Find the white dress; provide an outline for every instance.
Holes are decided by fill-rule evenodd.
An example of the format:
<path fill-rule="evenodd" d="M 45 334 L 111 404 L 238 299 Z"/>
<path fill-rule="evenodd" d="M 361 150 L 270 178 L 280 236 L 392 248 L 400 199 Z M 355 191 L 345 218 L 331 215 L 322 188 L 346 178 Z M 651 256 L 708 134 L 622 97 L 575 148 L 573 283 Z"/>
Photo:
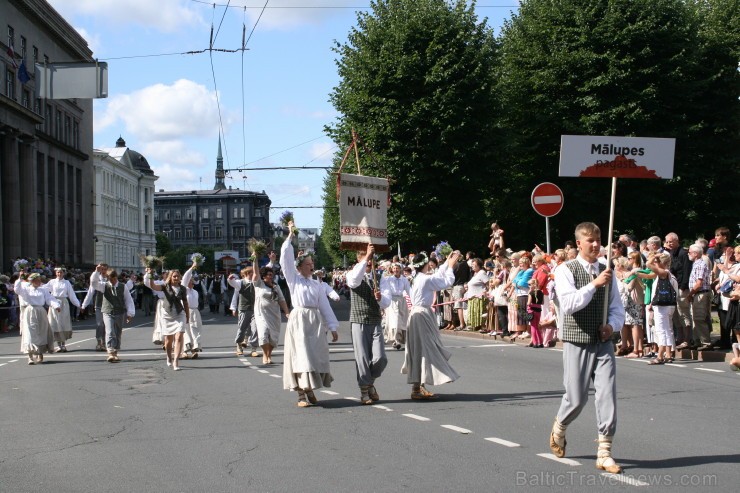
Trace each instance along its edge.
<path fill-rule="evenodd" d="M 186 291 L 189 308 L 189 314 L 190 318 L 189 322 L 185 327 L 184 342 L 186 346 L 189 344 L 192 351 L 201 351 L 201 346 L 200 342 L 202 326 L 202 320 L 200 312 L 198 308 L 199 304 L 199 292 L 195 289 L 188 288 L 193 275 L 192 267 L 183 275 L 181 284 L 185 287 Z"/>
<path fill-rule="evenodd" d="M 19 298 L 22 307 L 20 316 L 21 340 L 21 354 L 41 354 L 45 352 L 53 353 L 53 334 L 47 318 L 47 312 L 44 305 L 48 305 L 53 309 L 61 308 L 61 304 L 49 292 L 45 287 L 41 286 L 37 288 L 25 281 L 18 279 L 14 286 L 15 292 Z"/>
<path fill-rule="evenodd" d="M 454 272 L 444 262 L 435 274 L 431 275 L 420 273 L 415 276 L 410 296 L 412 303 L 412 307 L 408 325 L 405 358 L 401 373 L 408 375 L 407 380 L 408 384 L 419 384 L 438 385 L 454 381 L 460 377 L 448 363 L 451 353 L 444 347 L 442 343 L 436 318 L 431 307 L 434 300 L 434 292 L 449 288 L 454 282 Z"/>
<path fill-rule="evenodd" d="M 164 306 L 168 302 L 162 291 L 152 290 L 159 299 L 155 315 L 155 320 L 154 335 L 156 340 L 157 332 L 162 336 L 174 335 L 178 333 L 185 332 L 186 316 L 185 309 L 178 314 L 174 309 L 172 314 L 168 314 Z M 152 282 L 149 274 L 145 274 L 144 279 L 145 286 L 149 287 L 153 284 L 164 286 L 166 284 L 162 281 L 156 281 Z M 186 288 L 182 286 L 171 286 L 176 295 L 179 294 L 180 289 Z M 155 340 L 155 344 L 158 342 Z"/>
<path fill-rule="evenodd" d="M 409 281 L 403 276 L 397 277 L 393 275 L 381 278 L 380 285 L 381 293 L 391 299 L 391 305 L 385 311 L 385 340 L 389 342 L 400 342 L 404 340 L 402 335 L 399 336 L 398 331 L 402 332 L 406 330 L 408 324 L 409 310 L 404 294 L 409 295 L 411 291 L 411 287 Z"/>
<path fill-rule="evenodd" d="M 71 303 L 80 309 L 80 303 L 70 282 L 64 279 L 53 279 L 45 285 L 51 295 L 55 297 L 61 304 L 61 311 L 51 310 L 48 311 L 48 320 L 53 332 L 55 341 L 63 342 L 72 338 L 72 333 L 71 316 L 69 307 L 69 303 Z"/>
<path fill-rule="evenodd" d="M 272 287 L 265 284 L 263 280 L 259 279 L 254 283 L 255 289 L 255 308 L 254 313 L 260 347 L 269 344 L 273 347 L 277 347 L 279 338 L 281 321 L 281 308 L 280 303 L 285 301 L 282 291 L 275 282 Z"/>
<path fill-rule="evenodd" d="M 330 356 L 325 327 L 335 332 L 339 324 L 331 308 L 324 290 L 319 281 L 300 275 L 295 266 L 295 259 L 292 245 L 287 240 L 282 244 L 280 263 L 289 288 L 293 307 L 287 325 L 284 343 L 285 349 L 283 371 L 283 384 L 285 389 L 295 390 L 302 389 L 317 389 L 325 386 L 330 387 L 333 378 L 330 372 Z"/>

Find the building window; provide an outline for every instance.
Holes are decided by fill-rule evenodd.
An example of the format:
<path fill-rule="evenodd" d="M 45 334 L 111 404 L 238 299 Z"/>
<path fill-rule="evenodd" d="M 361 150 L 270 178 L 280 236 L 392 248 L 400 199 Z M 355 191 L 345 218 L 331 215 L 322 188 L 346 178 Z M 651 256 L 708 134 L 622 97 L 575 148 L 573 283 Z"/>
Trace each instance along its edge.
<path fill-rule="evenodd" d="M 11 99 L 15 99 L 15 74 L 12 69 L 6 68 L 6 83 L 5 92 L 7 97 Z"/>
<path fill-rule="evenodd" d="M 209 227 L 203 227 L 202 230 L 202 237 L 205 238 L 209 238 L 209 232 L 210 234 Z"/>
<path fill-rule="evenodd" d="M 56 111 L 55 126 L 55 136 L 57 140 L 61 140 L 62 132 L 62 113 L 61 109 Z"/>
<path fill-rule="evenodd" d="M 144 218 L 144 232 L 147 234 L 149 234 L 149 223 L 150 223 L 149 219 L 149 215 L 145 215 Z"/>
<path fill-rule="evenodd" d="M 159 220 L 159 211 L 155 210 L 153 214 L 154 220 L 157 221 Z"/>
<path fill-rule="evenodd" d="M 66 144 L 70 145 L 71 143 L 71 117 L 69 116 L 65 116 L 65 120 L 64 133 L 63 140 Z"/>
<path fill-rule="evenodd" d="M 164 211 L 164 220 L 170 220 L 170 212 L 171 211 L 168 210 Z"/>
<path fill-rule="evenodd" d="M 41 100 L 40 98 L 36 98 L 34 102 L 34 106 L 33 111 L 37 114 L 41 115 Z M 41 125 L 38 125 L 37 128 L 42 129 Z"/>
<path fill-rule="evenodd" d="M 146 188 L 144 190 L 144 203 L 147 204 L 149 203 L 149 190 L 150 189 Z"/>
<path fill-rule="evenodd" d="M 238 226 L 240 227 L 234 227 L 233 230 L 233 234 L 235 238 L 240 238 L 244 236 L 245 228 L 242 226 Z"/>
<path fill-rule="evenodd" d="M 246 208 L 242 207 L 240 209 L 240 218 L 244 218 L 245 216 L 245 209 Z"/>
<path fill-rule="evenodd" d="M 181 230 L 179 229 L 175 229 L 174 232 L 174 239 L 178 240 L 181 239 Z"/>
<path fill-rule="evenodd" d="M 52 133 L 52 106 L 49 104 L 47 104 L 45 110 L 45 123 L 44 121 L 45 128 L 45 132 L 49 135 L 53 134 Z"/>
<path fill-rule="evenodd" d="M 215 228 L 215 238 L 220 239 L 222 236 L 222 228 L 218 226 L 216 227 Z"/>
<path fill-rule="evenodd" d="M 38 62 L 38 58 L 39 52 L 37 47 L 33 45 L 32 49 L 33 57 L 33 61 L 34 63 Z"/>
<path fill-rule="evenodd" d="M 188 239 L 192 239 L 193 235 L 193 232 L 191 228 L 186 228 L 185 231 L 185 238 Z"/>
<path fill-rule="evenodd" d="M 238 212 L 238 208 L 234 207 L 233 210 L 233 218 L 237 218 L 239 217 Z"/>
<path fill-rule="evenodd" d="M 24 36 L 20 36 L 21 46 L 21 51 L 20 51 L 22 59 L 24 60 L 26 59 L 27 51 L 27 41 L 25 37 Z"/>
<path fill-rule="evenodd" d="M 209 209 L 207 208 L 203 208 L 202 211 L 202 218 L 204 219 L 208 219 L 209 217 Z"/>
<path fill-rule="evenodd" d="M 218 219 L 222 218 L 222 208 L 218 207 L 216 210 L 216 218 Z"/>
<path fill-rule="evenodd" d="M 253 234 L 255 238 L 258 238 L 262 236 L 261 228 L 261 224 L 257 223 L 255 223 L 253 227 Z"/>
<path fill-rule="evenodd" d="M 176 220 L 180 220 L 181 218 L 181 211 L 180 209 L 176 209 L 174 213 L 174 219 Z"/>
<path fill-rule="evenodd" d="M 254 212 L 254 216 L 257 217 L 261 217 L 263 216 L 261 208 L 256 208 Z"/>
<path fill-rule="evenodd" d="M 7 36 L 7 45 L 10 47 L 14 47 L 14 29 L 12 26 L 8 25 Z"/>
<path fill-rule="evenodd" d="M 30 93 L 28 90 L 24 89 L 22 92 L 21 104 L 26 108 L 30 109 Z"/>
<path fill-rule="evenodd" d="M 187 210 L 186 208 L 186 219 L 188 220 L 192 220 L 193 218 L 193 210 L 192 208 L 188 208 Z"/>

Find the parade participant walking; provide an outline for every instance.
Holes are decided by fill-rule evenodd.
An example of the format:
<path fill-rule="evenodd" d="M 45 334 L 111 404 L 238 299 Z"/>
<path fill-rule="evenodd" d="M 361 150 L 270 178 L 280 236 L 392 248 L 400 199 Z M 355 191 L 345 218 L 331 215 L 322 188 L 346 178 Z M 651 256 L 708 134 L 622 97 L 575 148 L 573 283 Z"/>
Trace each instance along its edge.
<path fill-rule="evenodd" d="M 575 230 L 576 243 L 579 251 L 577 258 L 567 262 L 555 271 L 555 283 L 562 320 L 563 359 L 565 392 L 550 435 L 550 449 L 555 456 L 564 457 L 567 442 L 565 436 L 568 425 L 579 416 L 588 400 L 589 385 L 592 380 L 596 391 L 596 415 L 598 427 L 598 446 L 596 468 L 615 474 L 620 473 L 622 469 L 611 456 L 612 440 L 616 430 L 617 419 L 616 408 L 616 361 L 611 337 L 615 327 L 621 328 L 624 322 L 624 308 L 619 296 L 617 282 L 611 271 L 598 261 L 601 244 L 601 231 L 595 223 L 585 222 L 578 225 Z M 602 325 L 607 287 L 609 284 L 607 323 Z"/>
<path fill-rule="evenodd" d="M 189 352 L 192 359 L 196 359 L 202 351 L 201 343 L 202 319 L 199 309 L 199 291 L 195 289 L 196 283 L 195 269 L 199 266 L 194 261 L 192 267 L 186 271 L 182 278 L 182 285 L 186 287 L 187 298 L 189 311 L 189 323 L 186 325 L 184 335 L 185 353 Z"/>
<path fill-rule="evenodd" d="M 382 278 L 380 283 L 381 293 L 390 299 L 390 306 L 385 310 L 386 324 L 385 329 L 386 333 L 384 334 L 386 341 L 391 343 L 396 350 L 400 350 L 405 343 L 409 312 L 405 296 L 409 295 L 411 290 L 411 286 L 407 278 L 403 274 L 401 264 L 395 262 L 391 268 L 391 275 Z"/>
<path fill-rule="evenodd" d="M 16 281 L 14 285 L 15 292 L 19 298 L 22 306 L 20 317 L 21 339 L 21 353 L 27 354 L 29 366 L 43 362 L 43 352 L 53 353 L 53 335 L 48 320 L 47 312 L 44 306 L 48 305 L 58 313 L 61 312 L 61 303 L 51 295 L 47 288 L 43 287 L 38 273 L 29 274 L 27 282 L 22 279 L 25 272 L 21 270 L 21 276 Z"/>
<path fill-rule="evenodd" d="M 144 284 L 151 288 L 154 292 L 161 292 L 163 296 L 160 300 L 161 305 L 160 322 L 161 333 L 164 338 L 164 345 L 167 355 L 167 366 L 171 366 L 176 371 L 181 370 L 178 364 L 182 352 L 185 327 L 190 321 L 189 305 L 185 286 L 182 285 L 182 278 L 179 270 L 170 270 L 164 282 L 152 282 L 151 278 L 152 268 L 147 268 L 144 278 Z"/>
<path fill-rule="evenodd" d="M 228 279 L 228 283 L 234 290 L 230 306 L 233 316 L 237 317 L 238 314 L 237 324 L 238 328 L 235 340 L 237 357 L 243 355 L 243 351 L 242 347 L 246 342 L 252 348 L 251 353 L 252 358 L 260 355 L 257 350 L 258 344 L 258 339 L 257 330 L 254 313 L 255 297 L 255 289 L 252 281 L 253 267 L 247 267 L 241 270 L 241 279 L 237 279 L 235 274 L 230 275 Z"/>
<path fill-rule="evenodd" d="M 425 385 L 439 385 L 457 380 L 459 376 L 448 363 L 451 353 L 443 346 L 439 332 L 438 326 L 432 307 L 435 292 L 450 287 L 456 278 L 453 269 L 461 255 L 459 251 L 454 251 L 448 258 L 446 262 L 442 264 L 437 272 L 431 275 L 429 258 L 422 252 L 415 256 L 412 266 L 417 272 L 410 294 L 412 307 L 408 325 L 405 358 L 401 373 L 408 375 L 407 382 L 412 385 L 411 399 L 420 400 L 436 399 L 436 395 L 426 390 Z"/>
<path fill-rule="evenodd" d="M 378 283 L 372 272 L 372 259 L 375 250 L 373 244 L 368 244 L 366 252 L 361 251 L 357 252 L 357 263 L 346 276 L 347 285 L 351 291 L 351 307 L 350 314 L 351 334 L 355 358 L 357 379 L 360 390 L 360 400 L 362 404 L 371 404 L 379 400 L 379 396 L 375 387 L 375 380 L 380 377 L 387 364 L 387 358 L 385 354 L 385 344 L 381 325 L 382 321 L 381 310 L 386 309 L 390 304 L 390 298 L 378 289 Z"/>
<path fill-rule="evenodd" d="M 121 346 L 121 341 L 124 322 L 129 323 L 135 314 L 135 307 L 130 294 L 123 283 L 118 282 L 118 274 L 116 270 L 111 268 L 105 269 L 103 264 L 98 264 L 90 279 L 90 285 L 102 295 L 101 309 L 105 327 L 106 349 L 108 354 L 107 361 L 113 363 L 119 362 L 118 352 Z M 106 275 L 107 281 L 102 280 L 102 273 Z"/>
<path fill-rule="evenodd" d="M 281 321 L 281 310 L 289 318 L 290 312 L 281 289 L 274 280 L 274 273 L 271 267 L 263 267 L 258 271 L 254 268 L 252 280 L 255 290 L 255 296 L 254 315 L 257 335 L 259 343 L 263 351 L 263 364 L 272 364 L 271 356 L 274 348 L 278 345 Z"/>
<path fill-rule="evenodd" d="M 79 301 L 70 282 L 65 279 L 66 269 L 60 267 L 54 268 L 56 277 L 47 283 L 46 287 L 49 291 L 61 304 L 61 311 L 51 310 L 48 313 L 48 320 L 53 332 L 54 338 L 58 345 L 58 352 L 67 352 L 66 341 L 72 338 L 73 329 L 72 331 L 70 308 L 70 303 L 78 308 L 81 306 Z"/>
<path fill-rule="evenodd" d="M 88 289 L 87 294 L 81 306 L 82 310 L 88 310 L 88 307 L 92 306 L 95 314 L 96 332 L 96 350 L 101 352 L 106 351 L 106 338 L 105 325 L 101 308 L 102 307 L 103 295 L 90 285 Z M 108 266 L 107 264 L 101 264 L 104 273 L 107 272 Z M 101 280 L 103 283 L 107 282 L 107 278 L 101 273 Z"/>
<path fill-rule="evenodd" d="M 305 407 L 318 402 L 313 390 L 324 386 L 330 387 L 333 380 L 330 370 L 329 349 L 324 329 L 325 325 L 331 331 L 333 343 L 338 340 L 338 321 L 319 282 L 311 277 L 314 267 L 313 258 L 309 255 L 303 255 L 295 258 L 292 244 L 294 223 L 290 221 L 288 225 L 289 235 L 282 244 L 280 262 L 290 293 L 293 305 L 286 329 L 283 377 L 283 388 L 298 392 L 298 407 Z"/>

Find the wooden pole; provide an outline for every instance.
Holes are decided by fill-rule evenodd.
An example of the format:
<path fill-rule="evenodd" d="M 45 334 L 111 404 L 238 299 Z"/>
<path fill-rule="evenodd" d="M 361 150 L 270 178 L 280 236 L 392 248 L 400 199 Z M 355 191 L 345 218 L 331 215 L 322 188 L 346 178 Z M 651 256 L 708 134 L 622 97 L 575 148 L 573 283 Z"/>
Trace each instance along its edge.
<path fill-rule="evenodd" d="M 612 257 L 612 250 L 611 246 L 614 228 L 615 207 L 616 199 L 616 193 L 617 177 L 612 177 L 611 197 L 610 212 L 607 248 L 607 269 L 610 266 Z M 602 320 L 602 325 L 606 325 L 608 317 L 609 298 L 611 283 L 610 283 L 605 286 L 606 290 L 605 291 L 604 310 Z M 612 329 L 616 330 L 621 330 L 621 327 Z"/>

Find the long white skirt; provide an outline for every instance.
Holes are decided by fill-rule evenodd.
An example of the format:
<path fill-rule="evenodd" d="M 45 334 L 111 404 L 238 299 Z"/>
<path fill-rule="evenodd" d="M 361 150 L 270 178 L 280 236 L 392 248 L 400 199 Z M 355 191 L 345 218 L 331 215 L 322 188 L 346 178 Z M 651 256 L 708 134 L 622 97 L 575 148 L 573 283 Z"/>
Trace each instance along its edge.
<path fill-rule="evenodd" d="M 284 389 L 294 390 L 301 389 L 317 389 L 323 387 L 330 387 L 333 380 L 330 370 L 330 356 L 326 333 L 319 310 L 315 308 L 294 307 L 290 315 L 287 325 L 284 344 L 285 346 L 283 372 L 283 381 Z"/>
<path fill-rule="evenodd" d="M 21 353 L 26 354 L 41 354 L 45 352 L 53 353 L 53 334 L 47 318 L 48 316 L 44 307 L 40 306 L 26 306 L 21 308 L 20 318 L 21 338 Z"/>
<path fill-rule="evenodd" d="M 162 303 L 160 299 L 155 300 L 154 316 L 153 331 L 152 342 L 157 345 L 163 345 L 163 337 L 161 329 L 161 323 Z"/>
<path fill-rule="evenodd" d="M 385 309 L 386 320 L 384 334 L 386 343 L 400 342 L 403 336 L 399 337 L 398 332 L 406 330 L 408 323 L 409 312 L 406 300 L 403 296 L 394 296 L 389 307 Z"/>
<path fill-rule="evenodd" d="M 460 377 L 448 363 L 451 353 L 443 346 L 440 335 L 435 315 L 430 308 L 420 307 L 412 307 L 407 330 L 407 338 L 405 352 L 405 359 L 400 373 L 408 375 L 407 380 L 408 384 L 419 384 L 438 385 L 454 381 Z"/>
<path fill-rule="evenodd" d="M 57 299 L 61 304 L 61 311 L 59 312 L 53 309 L 48 310 L 48 320 L 52 330 L 55 342 L 64 342 L 72 337 L 73 332 L 71 322 L 71 318 L 68 299 L 66 297 Z"/>
<path fill-rule="evenodd" d="M 281 322 L 281 317 L 280 306 L 277 301 L 267 303 L 261 300 L 257 304 L 255 311 L 255 319 L 258 335 L 259 345 L 263 346 L 269 343 L 273 348 L 278 346 Z"/>
<path fill-rule="evenodd" d="M 190 350 L 200 350 L 201 346 L 200 342 L 202 325 L 202 319 L 199 311 L 196 307 L 195 309 L 190 309 L 190 321 L 185 328 L 184 342 L 186 346 L 190 344 Z"/>
<path fill-rule="evenodd" d="M 170 336 L 179 333 L 185 332 L 186 318 L 186 314 L 184 310 L 179 314 L 170 315 L 162 308 L 160 316 L 160 328 L 162 336 Z"/>

